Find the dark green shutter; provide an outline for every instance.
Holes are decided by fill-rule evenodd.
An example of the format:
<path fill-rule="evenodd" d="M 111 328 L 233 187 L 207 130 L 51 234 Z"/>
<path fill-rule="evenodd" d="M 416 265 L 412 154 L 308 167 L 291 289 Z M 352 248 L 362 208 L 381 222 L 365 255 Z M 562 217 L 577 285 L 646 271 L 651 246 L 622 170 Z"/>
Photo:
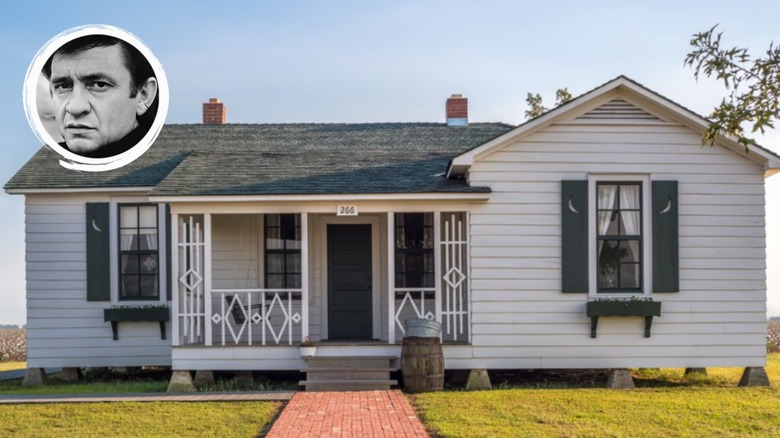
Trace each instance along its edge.
<path fill-rule="evenodd" d="M 87 301 L 110 301 L 110 248 L 109 244 L 111 228 L 109 220 L 109 203 L 86 203 L 86 223 L 87 297 Z"/>
<path fill-rule="evenodd" d="M 652 214 L 653 292 L 679 292 L 679 254 L 678 231 L 678 181 L 652 181 Z"/>
<path fill-rule="evenodd" d="M 562 292 L 569 293 L 587 293 L 589 288 L 588 255 L 588 180 L 574 181 L 565 179 L 562 183 L 562 199 L 561 203 L 562 211 Z"/>
<path fill-rule="evenodd" d="M 173 241 L 171 233 L 171 222 L 170 205 L 166 204 L 164 209 L 165 219 L 166 241 L 166 298 L 169 302 L 172 298 L 172 250 L 173 252 L 172 243 Z"/>

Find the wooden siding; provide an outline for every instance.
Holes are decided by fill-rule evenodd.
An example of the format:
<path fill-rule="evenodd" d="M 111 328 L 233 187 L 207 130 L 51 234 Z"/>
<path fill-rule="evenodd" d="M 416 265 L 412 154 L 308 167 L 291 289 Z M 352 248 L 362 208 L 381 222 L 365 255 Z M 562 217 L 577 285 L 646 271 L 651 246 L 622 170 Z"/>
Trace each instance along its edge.
<path fill-rule="evenodd" d="M 86 302 L 86 244 L 85 203 L 90 202 L 131 202 L 127 193 L 116 199 L 108 195 L 72 195 L 27 195 L 25 207 L 26 219 L 26 262 L 28 367 L 53 367 L 76 366 L 82 367 L 117 366 L 170 365 L 170 338 L 161 341 L 159 325 L 155 322 L 125 322 L 119 324 L 119 340 L 113 341 L 110 323 L 103 321 L 103 309 L 110 306 L 111 302 Z M 112 224 L 111 232 L 116 234 L 116 225 Z M 170 323 L 165 330 L 170 336 Z M 136 202 L 143 202 L 145 198 L 137 198 Z"/>
<path fill-rule="evenodd" d="M 263 263 L 263 224 L 261 215 L 212 215 L 212 280 L 214 289 L 254 289 L 262 287 L 264 267 Z"/>
<path fill-rule="evenodd" d="M 473 342 L 463 355 L 448 361 L 447 368 L 534 368 L 764 366 L 765 358 L 765 239 L 763 170 L 751 161 L 724 148 L 701 146 L 700 137 L 685 127 L 663 121 L 641 109 L 614 102 L 567 123 L 556 123 L 475 161 L 469 175 L 471 185 L 492 187 L 490 202 L 472 207 L 470 232 L 472 260 Z M 597 338 L 589 338 L 590 321 L 584 313 L 588 295 L 561 293 L 560 192 L 563 179 L 586 179 L 590 173 L 650 174 L 652 179 L 679 181 L 680 293 L 654 294 L 654 299 L 662 302 L 662 316 L 654 319 L 651 338 L 643 338 L 643 318 L 600 318 Z"/>

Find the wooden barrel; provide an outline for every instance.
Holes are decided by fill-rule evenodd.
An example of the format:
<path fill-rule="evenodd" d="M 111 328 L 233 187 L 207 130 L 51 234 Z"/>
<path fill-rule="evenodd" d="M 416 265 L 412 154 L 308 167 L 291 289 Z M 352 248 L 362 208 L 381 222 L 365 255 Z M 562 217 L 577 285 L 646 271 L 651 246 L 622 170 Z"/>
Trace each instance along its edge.
<path fill-rule="evenodd" d="M 407 392 L 416 393 L 442 390 L 444 385 L 444 362 L 441 344 L 439 337 L 404 337 L 402 345 L 401 366 L 404 388 Z"/>

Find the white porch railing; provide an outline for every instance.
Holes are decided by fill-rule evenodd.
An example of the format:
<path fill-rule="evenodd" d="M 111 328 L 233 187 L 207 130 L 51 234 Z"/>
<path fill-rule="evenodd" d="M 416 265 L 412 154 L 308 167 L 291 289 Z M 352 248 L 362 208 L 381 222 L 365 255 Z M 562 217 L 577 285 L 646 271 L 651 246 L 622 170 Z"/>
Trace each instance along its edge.
<path fill-rule="evenodd" d="M 222 345 L 291 345 L 301 342 L 303 332 L 301 324 L 303 320 L 302 299 L 302 289 L 213 289 L 211 293 L 211 305 L 212 311 L 210 319 L 214 341 Z"/>

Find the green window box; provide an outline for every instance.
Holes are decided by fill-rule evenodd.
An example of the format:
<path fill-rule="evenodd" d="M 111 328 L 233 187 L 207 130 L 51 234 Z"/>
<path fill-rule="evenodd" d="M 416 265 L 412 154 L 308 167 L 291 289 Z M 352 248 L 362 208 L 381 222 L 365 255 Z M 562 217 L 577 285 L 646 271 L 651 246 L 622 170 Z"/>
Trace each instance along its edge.
<path fill-rule="evenodd" d="M 623 317 L 630 316 L 637 316 L 645 318 L 645 337 L 650 337 L 653 316 L 661 316 L 661 302 L 645 300 L 595 300 L 593 301 L 588 301 L 586 307 L 586 315 L 591 318 L 591 339 L 596 337 L 599 316 L 600 317 L 619 316 Z"/>
<path fill-rule="evenodd" d="M 170 320 L 170 311 L 168 307 L 116 307 L 104 309 L 104 321 L 111 323 L 114 340 L 118 340 L 118 323 L 125 321 L 133 322 L 146 321 L 159 322 L 161 334 L 161 339 L 166 340 L 165 323 Z"/>

